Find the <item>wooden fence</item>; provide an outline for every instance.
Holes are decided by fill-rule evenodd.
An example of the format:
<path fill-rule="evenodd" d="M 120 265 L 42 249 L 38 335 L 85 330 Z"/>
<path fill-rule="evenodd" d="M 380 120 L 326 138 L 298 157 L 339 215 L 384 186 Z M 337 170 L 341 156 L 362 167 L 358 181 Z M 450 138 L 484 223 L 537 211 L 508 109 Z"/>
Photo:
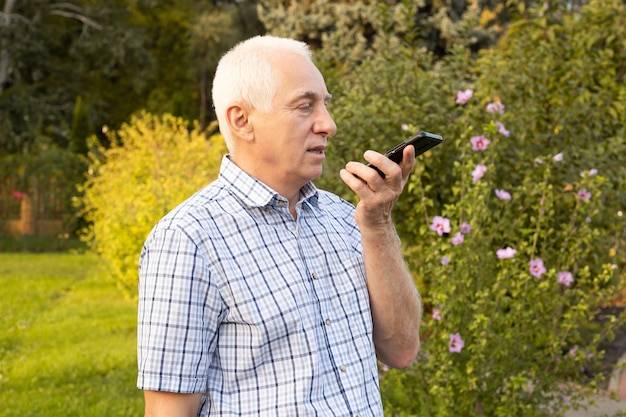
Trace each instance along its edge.
<path fill-rule="evenodd" d="M 54 179 L 50 179 L 43 184 L 35 184 L 27 192 L 16 190 L 13 183 L 10 179 L 5 179 L 0 186 L 0 213 L 2 217 L 0 221 L 0 235 L 15 235 L 30 236 L 34 235 L 43 236 L 62 234 L 67 231 L 64 222 L 63 200 L 65 195 L 64 190 L 56 185 Z"/>

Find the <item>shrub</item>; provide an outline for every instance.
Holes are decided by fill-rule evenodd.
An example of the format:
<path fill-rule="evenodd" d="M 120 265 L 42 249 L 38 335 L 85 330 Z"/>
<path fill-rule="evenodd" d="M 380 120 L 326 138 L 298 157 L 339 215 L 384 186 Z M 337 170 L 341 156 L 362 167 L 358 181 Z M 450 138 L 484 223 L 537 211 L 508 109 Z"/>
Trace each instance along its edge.
<path fill-rule="evenodd" d="M 124 291 L 134 296 L 136 290 L 138 258 L 144 241 L 154 224 L 174 207 L 217 176 L 222 156 L 225 152 L 225 146 L 220 136 L 214 135 L 207 140 L 206 135 L 195 125 L 190 129 L 186 121 L 169 115 L 159 116 L 142 113 L 115 132 L 110 132 L 107 136 L 111 143 L 109 148 L 99 145 L 95 146 L 89 154 L 90 162 L 87 179 L 82 188 L 84 195 L 81 202 L 89 226 L 83 231 L 83 237 L 88 243 L 110 265 L 113 276 Z"/>
<path fill-rule="evenodd" d="M 423 323 L 423 349 L 418 362 L 406 373 L 390 372 L 381 381 L 387 414 L 431 416 L 465 415 L 512 416 L 558 416 L 572 404 L 579 404 L 601 381 L 602 375 L 597 372 L 602 356 L 599 346 L 624 319 L 607 315 L 608 324 L 598 331 L 596 324 L 602 309 L 614 300 L 626 283 L 626 276 L 619 274 L 608 253 L 597 253 L 596 243 L 602 230 L 597 224 L 603 203 L 602 195 L 611 185 L 592 165 L 565 183 L 558 180 L 571 163 L 560 154 L 535 157 L 518 184 L 510 184 L 506 178 L 498 178 L 497 155 L 509 140 L 508 132 L 494 119 L 473 134 L 453 139 L 461 154 L 451 170 L 455 179 L 451 189 L 454 198 L 439 211 L 420 209 L 416 240 L 406 251 L 416 276 L 421 277 L 427 314 Z M 424 196 L 424 181 L 420 175 L 414 175 L 409 186 L 410 191 Z M 590 262 L 598 255 L 603 262 Z"/>
<path fill-rule="evenodd" d="M 353 199 L 352 193 L 337 179 L 336 171 L 348 160 L 360 160 L 365 149 L 384 150 L 419 129 L 441 134 L 446 142 L 422 156 L 393 214 L 406 247 L 406 255 L 424 298 L 423 350 L 418 362 L 406 371 L 391 370 L 382 375 L 381 386 L 386 414 L 432 416 L 465 415 L 514 416 L 561 415 L 567 407 L 576 407 L 600 382 L 601 341 L 607 342 L 625 317 L 609 314 L 607 309 L 624 287 L 624 205 L 626 201 L 623 156 L 626 152 L 624 97 L 625 53 L 615 33 L 622 33 L 625 11 L 622 2 L 591 2 L 574 15 L 529 18 L 513 25 L 499 45 L 474 58 L 464 48 L 456 48 L 443 60 L 435 61 L 426 52 L 396 47 L 369 59 L 342 79 L 331 77 L 332 111 L 338 126 L 337 136 L 331 139 L 327 169 L 318 184 Z M 449 220 L 451 229 L 440 236 L 430 228 L 436 218 Z M 482 136 L 491 141 L 483 151 L 473 150 L 472 138 Z M 472 89 L 474 94 L 469 101 L 456 103 L 457 92 Z M 485 166 L 482 178 L 474 171 L 478 165 Z M 499 259 L 497 250 L 503 255 L 514 253 L 511 259 Z M 501 114 L 496 103 L 506 106 Z"/>

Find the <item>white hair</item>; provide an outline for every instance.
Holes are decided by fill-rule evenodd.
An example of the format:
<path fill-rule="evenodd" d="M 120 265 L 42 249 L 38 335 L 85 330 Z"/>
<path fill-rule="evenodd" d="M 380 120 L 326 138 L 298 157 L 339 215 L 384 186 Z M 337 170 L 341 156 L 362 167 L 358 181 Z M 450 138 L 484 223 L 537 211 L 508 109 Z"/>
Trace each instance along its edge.
<path fill-rule="evenodd" d="M 312 55 L 308 45 L 303 42 L 292 39 L 269 36 L 255 36 L 236 45 L 223 56 L 218 64 L 213 82 L 212 95 L 213 104 L 221 132 L 229 149 L 232 149 L 233 136 L 226 119 L 226 111 L 228 107 L 236 103 L 242 103 L 264 113 L 269 113 L 272 109 L 272 101 L 280 84 L 280 80 L 270 61 L 271 56 L 283 53 L 296 53 L 312 61 Z"/>

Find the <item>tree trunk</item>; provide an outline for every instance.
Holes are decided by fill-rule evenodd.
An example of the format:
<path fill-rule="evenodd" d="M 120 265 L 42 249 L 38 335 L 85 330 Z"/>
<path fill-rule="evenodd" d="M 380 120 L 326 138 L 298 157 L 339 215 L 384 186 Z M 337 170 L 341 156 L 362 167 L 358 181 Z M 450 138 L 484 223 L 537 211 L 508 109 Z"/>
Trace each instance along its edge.
<path fill-rule="evenodd" d="M 7 82 L 9 65 L 10 63 L 10 53 L 8 47 L 5 42 L 5 40 L 0 40 L 0 95 L 3 93 L 5 84 Z M 5 0 L 2 17 L 0 19 L 0 25 L 7 28 L 11 25 L 11 12 L 14 6 L 15 0 Z"/>

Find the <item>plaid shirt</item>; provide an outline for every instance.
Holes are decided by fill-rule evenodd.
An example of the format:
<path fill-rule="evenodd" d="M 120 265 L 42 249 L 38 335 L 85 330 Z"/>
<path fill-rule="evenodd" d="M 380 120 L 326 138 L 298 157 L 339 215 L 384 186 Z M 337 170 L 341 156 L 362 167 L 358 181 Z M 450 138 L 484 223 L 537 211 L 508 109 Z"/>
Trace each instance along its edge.
<path fill-rule="evenodd" d="M 311 183 L 302 188 L 296 222 L 289 212 L 287 200 L 237 167 L 225 157 L 217 180 L 187 200 L 160 221 L 148 237 L 141 255 L 138 324 L 139 389 L 188 393 L 204 393 L 198 416 L 382 416 L 368 293 L 366 286 L 360 233 L 354 221 L 354 206 L 336 196 L 316 189 Z"/>

